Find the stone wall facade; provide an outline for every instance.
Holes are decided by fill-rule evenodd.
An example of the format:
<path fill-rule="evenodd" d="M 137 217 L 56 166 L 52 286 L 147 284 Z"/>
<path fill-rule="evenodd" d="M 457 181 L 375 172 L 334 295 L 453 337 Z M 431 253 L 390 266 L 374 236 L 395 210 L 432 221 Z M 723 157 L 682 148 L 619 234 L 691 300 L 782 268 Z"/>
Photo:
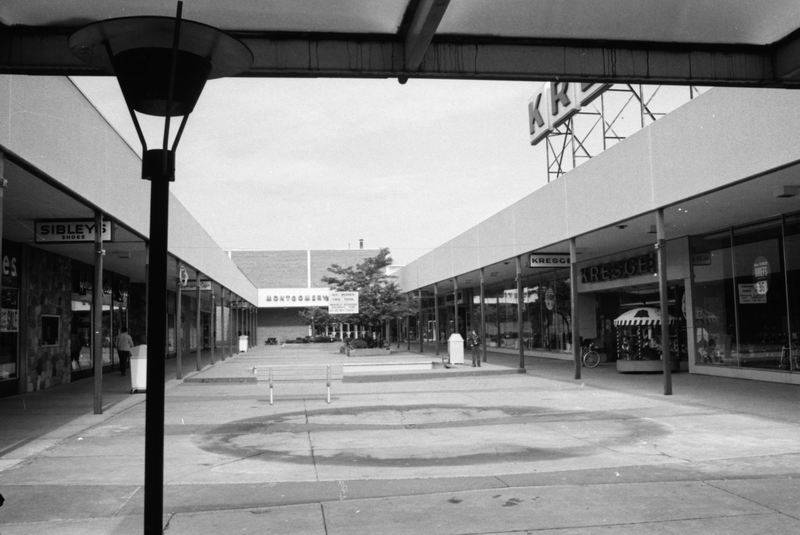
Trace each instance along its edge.
<path fill-rule="evenodd" d="M 21 321 L 25 323 L 20 342 L 21 364 L 27 367 L 27 381 L 26 390 L 30 392 L 69 382 L 71 374 L 70 359 L 70 324 L 72 320 L 71 301 L 72 261 L 68 258 L 30 247 L 24 246 L 25 287 L 22 293 L 24 300 L 20 304 Z M 57 344 L 46 344 L 42 337 L 42 316 L 59 316 L 59 326 Z"/>

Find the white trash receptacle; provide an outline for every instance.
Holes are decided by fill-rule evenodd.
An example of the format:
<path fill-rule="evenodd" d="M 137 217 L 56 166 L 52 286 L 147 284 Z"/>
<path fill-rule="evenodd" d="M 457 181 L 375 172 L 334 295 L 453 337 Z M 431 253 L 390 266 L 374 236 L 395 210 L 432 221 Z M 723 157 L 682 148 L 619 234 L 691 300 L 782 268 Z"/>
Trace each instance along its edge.
<path fill-rule="evenodd" d="M 453 333 L 448 339 L 448 347 L 449 359 L 451 364 L 464 364 L 464 340 L 459 333 Z"/>
<path fill-rule="evenodd" d="M 146 391 L 147 365 L 147 346 L 143 344 L 131 348 L 131 354 L 129 363 L 131 383 L 131 393 Z"/>
<path fill-rule="evenodd" d="M 249 345 L 249 337 L 245 335 L 240 335 L 238 339 L 238 344 L 239 344 L 238 348 L 239 352 L 246 352 L 248 349 Z"/>

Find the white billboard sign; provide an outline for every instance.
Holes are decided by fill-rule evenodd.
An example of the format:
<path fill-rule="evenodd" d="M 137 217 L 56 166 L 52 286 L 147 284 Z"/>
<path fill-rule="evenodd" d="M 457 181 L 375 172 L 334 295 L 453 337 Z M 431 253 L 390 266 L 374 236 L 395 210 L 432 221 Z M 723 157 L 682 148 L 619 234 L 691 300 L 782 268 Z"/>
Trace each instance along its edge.
<path fill-rule="evenodd" d="M 359 311 L 359 295 L 357 291 L 343 292 L 337 292 L 333 291 L 330 293 L 329 308 L 329 314 L 357 314 Z"/>
<path fill-rule="evenodd" d="M 258 308 L 295 308 L 318 307 L 328 307 L 330 290 L 327 288 L 260 288 L 258 291 Z"/>
<path fill-rule="evenodd" d="M 532 97 L 528 104 L 530 143 L 535 146 L 551 132 L 592 101 L 608 88 L 611 84 L 595 83 L 561 82 L 546 82 Z"/>
<path fill-rule="evenodd" d="M 45 220 L 35 221 L 34 241 L 37 243 L 60 243 L 93 242 L 95 239 L 95 222 L 92 218 L 85 220 Z M 112 241 L 112 221 L 103 221 L 101 235 L 102 240 L 106 242 Z"/>

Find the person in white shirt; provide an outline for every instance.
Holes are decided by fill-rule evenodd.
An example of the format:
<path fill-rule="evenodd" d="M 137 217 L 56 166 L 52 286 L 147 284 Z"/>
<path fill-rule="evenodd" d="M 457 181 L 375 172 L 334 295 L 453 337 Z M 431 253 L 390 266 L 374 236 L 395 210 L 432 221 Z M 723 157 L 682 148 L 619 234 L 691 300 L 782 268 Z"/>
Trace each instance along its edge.
<path fill-rule="evenodd" d="M 122 327 L 115 340 L 115 344 L 118 353 L 121 375 L 126 375 L 126 371 L 128 367 L 131 353 L 131 349 L 134 345 L 131 337 L 127 332 L 126 328 Z"/>

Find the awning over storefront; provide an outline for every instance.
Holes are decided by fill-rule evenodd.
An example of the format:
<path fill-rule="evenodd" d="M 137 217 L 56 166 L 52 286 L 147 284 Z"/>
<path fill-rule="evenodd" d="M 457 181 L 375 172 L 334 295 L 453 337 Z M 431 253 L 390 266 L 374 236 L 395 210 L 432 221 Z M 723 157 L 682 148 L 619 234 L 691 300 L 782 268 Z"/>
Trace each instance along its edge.
<path fill-rule="evenodd" d="M 614 326 L 652 326 L 661 324 L 661 314 L 659 309 L 651 307 L 640 307 L 626 311 L 614 320 Z M 675 323 L 675 318 L 670 315 L 669 322 Z"/>

